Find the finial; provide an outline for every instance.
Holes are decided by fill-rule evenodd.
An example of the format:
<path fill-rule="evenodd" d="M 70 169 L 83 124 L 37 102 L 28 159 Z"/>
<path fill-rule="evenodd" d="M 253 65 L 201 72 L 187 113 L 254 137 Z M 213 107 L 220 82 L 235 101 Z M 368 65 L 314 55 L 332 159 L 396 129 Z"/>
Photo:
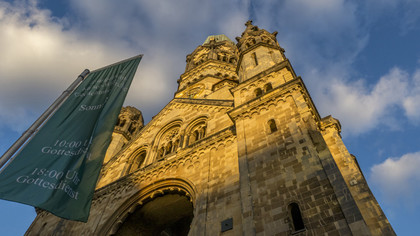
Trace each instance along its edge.
<path fill-rule="evenodd" d="M 248 20 L 245 24 L 246 27 L 247 25 L 247 27 L 251 25 L 252 27 L 252 20 Z"/>

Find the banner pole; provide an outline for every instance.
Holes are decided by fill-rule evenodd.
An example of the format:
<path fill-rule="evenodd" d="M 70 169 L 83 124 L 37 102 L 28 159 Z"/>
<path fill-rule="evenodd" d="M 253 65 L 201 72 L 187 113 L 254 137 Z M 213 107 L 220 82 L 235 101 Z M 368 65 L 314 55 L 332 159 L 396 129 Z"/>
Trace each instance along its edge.
<path fill-rule="evenodd" d="M 37 130 L 52 113 L 61 105 L 64 100 L 66 100 L 75 89 L 84 79 L 90 72 L 88 69 L 85 69 L 70 86 L 66 89 L 44 113 L 26 130 L 18 140 L 16 140 L 14 144 L 1 156 L 0 161 L 0 170 L 21 147 Z"/>

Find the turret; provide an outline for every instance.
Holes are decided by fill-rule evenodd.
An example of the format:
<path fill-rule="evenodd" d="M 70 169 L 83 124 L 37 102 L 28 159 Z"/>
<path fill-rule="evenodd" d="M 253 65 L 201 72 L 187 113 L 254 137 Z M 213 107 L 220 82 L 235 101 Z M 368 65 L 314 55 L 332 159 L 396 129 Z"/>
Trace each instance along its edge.
<path fill-rule="evenodd" d="M 108 148 L 105 156 L 104 163 L 105 163 L 113 156 L 122 149 L 123 146 L 130 141 L 133 136 L 144 126 L 144 123 L 141 111 L 131 106 L 127 106 L 122 108 L 112 135 L 112 140 Z"/>
<path fill-rule="evenodd" d="M 212 35 L 207 37 L 203 44 L 197 47 L 191 54 L 187 56 L 185 72 L 178 81 L 178 90 L 175 94 L 175 98 L 187 98 L 196 99 L 211 98 L 211 96 L 227 99 L 230 99 L 225 96 L 231 96 L 227 90 L 224 92 L 216 94 L 213 93 L 224 87 L 228 86 L 232 87 L 236 85 L 238 80 L 236 72 L 236 67 L 238 59 L 238 51 L 234 43 L 225 35 Z"/>
<path fill-rule="evenodd" d="M 256 26 L 252 25 L 252 20 L 245 23 L 246 28 L 240 37 L 236 37 L 237 42 L 238 40 L 237 47 L 239 50 L 239 60 L 237 66 L 237 70 L 239 77 L 239 82 L 243 82 L 279 63 L 285 60 L 286 58 L 284 54 L 285 50 L 279 46 L 276 38 L 277 32 L 270 33 L 264 29 L 260 29 Z"/>
<path fill-rule="evenodd" d="M 239 106 L 252 100 L 260 97 L 283 85 L 297 77 L 289 61 L 284 54 L 285 50 L 279 46 L 276 38 L 277 32 L 270 33 L 264 29 L 260 29 L 256 26 L 252 25 L 252 20 L 245 23 L 246 28 L 240 37 L 236 37 L 239 56 L 238 64 L 236 68 L 239 78 L 239 85 L 230 90 L 234 95 L 235 106 Z"/>

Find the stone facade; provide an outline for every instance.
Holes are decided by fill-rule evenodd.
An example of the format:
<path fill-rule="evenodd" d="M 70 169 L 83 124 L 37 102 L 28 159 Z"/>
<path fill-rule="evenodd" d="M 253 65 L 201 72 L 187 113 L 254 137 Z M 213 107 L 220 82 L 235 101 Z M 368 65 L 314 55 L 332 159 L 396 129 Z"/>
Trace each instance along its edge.
<path fill-rule="evenodd" d="M 144 127 L 141 112 L 131 107 L 123 108 L 108 151 L 94 197 L 88 223 L 84 223 L 64 220 L 43 211 L 38 211 L 38 215 L 28 230 L 26 235 L 248 235 L 396 235 L 369 188 L 355 157 L 348 152 L 341 139 L 339 121 L 329 116 L 321 119 L 301 78 L 297 76 L 276 39 L 277 32 L 271 33 L 254 26 L 250 20 L 236 45 L 224 35 L 211 36 L 191 54 L 187 56 L 186 72 L 178 80 L 179 86 L 173 99 Z"/>

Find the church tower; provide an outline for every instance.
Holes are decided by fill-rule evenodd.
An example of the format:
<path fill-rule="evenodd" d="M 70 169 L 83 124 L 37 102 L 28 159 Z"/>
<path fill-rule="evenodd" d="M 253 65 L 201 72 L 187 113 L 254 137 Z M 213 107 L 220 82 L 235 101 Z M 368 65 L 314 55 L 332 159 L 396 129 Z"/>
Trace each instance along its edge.
<path fill-rule="evenodd" d="M 180 76 L 174 98 L 144 127 L 141 113 L 133 107 L 123 108 L 96 188 L 88 223 L 64 220 L 41 210 L 25 235 L 327 235 L 396 235 L 369 188 L 355 157 L 349 153 L 340 136 L 341 126 L 338 120 L 330 116 L 321 118 L 301 78 L 296 75 L 277 40 L 277 32 L 271 33 L 254 25 L 248 20 L 245 30 L 235 43 L 224 35 L 211 35 L 187 57 L 185 72 Z"/>

